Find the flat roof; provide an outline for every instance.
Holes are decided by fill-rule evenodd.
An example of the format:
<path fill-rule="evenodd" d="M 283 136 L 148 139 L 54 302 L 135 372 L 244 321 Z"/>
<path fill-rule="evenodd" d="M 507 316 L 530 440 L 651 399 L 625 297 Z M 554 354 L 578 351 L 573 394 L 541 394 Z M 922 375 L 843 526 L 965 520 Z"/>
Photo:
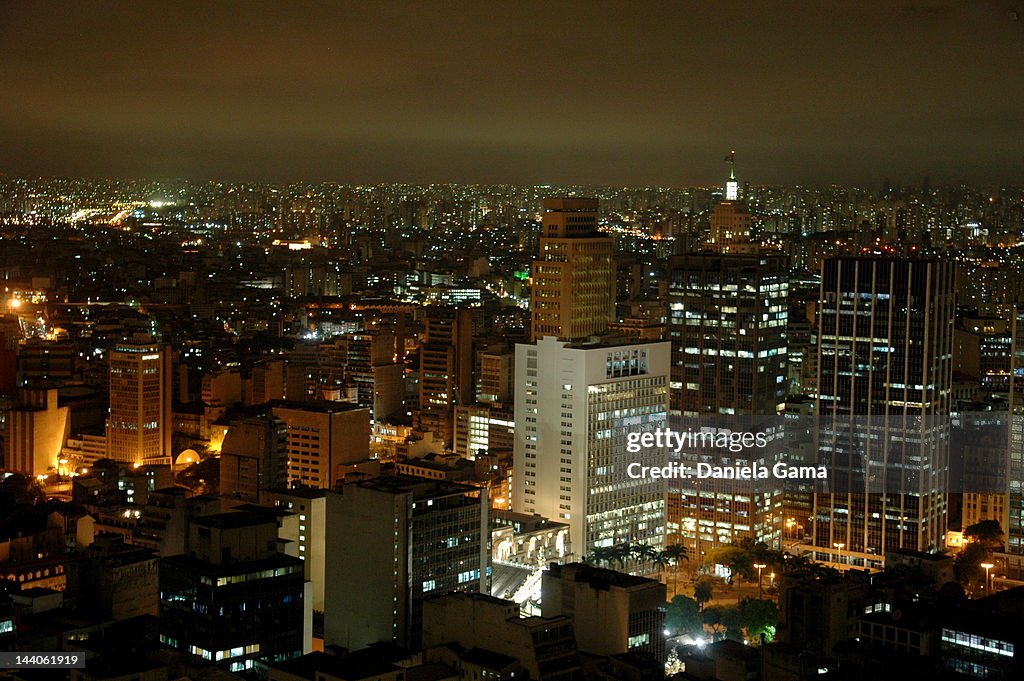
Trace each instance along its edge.
<path fill-rule="evenodd" d="M 363 488 L 397 495 L 411 493 L 416 500 L 436 498 L 472 492 L 480 492 L 482 488 L 441 480 L 435 480 L 411 476 L 398 475 L 365 478 L 349 483 L 343 484 L 340 489 L 344 494 L 344 489 L 350 485 Z"/>
<path fill-rule="evenodd" d="M 269 404 L 271 410 L 278 409 L 286 409 L 309 412 L 329 414 L 361 410 L 369 412 L 369 408 L 360 406 L 356 404 L 344 402 L 337 402 L 321 400 L 306 402 L 291 400 L 272 400 Z"/>
<path fill-rule="evenodd" d="M 571 575 L 574 582 L 585 582 L 597 588 L 606 588 L 610 587 L 627 588 L 639 586 L 647 586 L 660 585 L 659 581 L 609 569 L 584 564 L 579 562 L 562 565 L 553 562 L 546 573 L 559 578 L 567 578 Z"/>
<path fill-rule="evenodd" d="M 231 511 L 197 517 L 192 522 L 197 525 L 221 529 L 232 529 L 260 525 L 275 522 L 278 514 L 276 509 L 267 508 L 259 510 L 249 509 L 239 511 Z"/>

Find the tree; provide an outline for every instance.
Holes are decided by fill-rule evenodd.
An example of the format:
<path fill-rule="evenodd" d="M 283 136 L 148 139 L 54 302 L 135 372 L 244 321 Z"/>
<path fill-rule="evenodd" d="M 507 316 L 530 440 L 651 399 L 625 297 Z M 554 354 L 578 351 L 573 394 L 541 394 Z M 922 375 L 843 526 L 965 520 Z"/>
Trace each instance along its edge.
<path fill-rule="evenodd" d="M 725 545 L 713 549 L 707 553 L 706 564 L 711 565 L 723 565 L 730 570 L 729 582 L 736 586 L 738 597 L 742 597 L 742 589 L 741 580 L 745 579 L 751 581 L 756 578 L 756 570 L 753 566 L 754 562 L 751 552 L 739 546 L 733 545 Z"/>
<path fill-rule="evenodd" d="M 990 550 L 997 550 L 1002 547 L 1004 540 L 1004 533 L 999 522 L 995 520 L 984 520 L 967 527 L 964 531 L 964 536 L 969 542 L 981 544 Z"/>
<path fill-rule="evenodd" d="M 692 638 L 699 638 L 703 633 L 703 619 L 700 612 L 700 607 L 695 599 L 684 596 L 677 595 L 666 606 L 665 628 L 673 635 L 688 635 Z"/>
<path fill-rule="evenodd" d="M 705 604 L 713 598 L 713 587 L 715 579 L 707 575 L 702 575 L 696 581 L 694 587 L 694 598 L 698 604 L 699 608 L 703 610 Z"/>
<path fill-rule="evenodd" d="M 647 544 L 639 544 L 626 545 L 629 546 L 628 556 L 637 562 L 640 567 L 648 563 L 652 563 L 658 558 L 658 552 L 651 546 Z"/>
<path fill-rule="evenodd" d="M 622 542 L 611 547 L 611 555 L 612 559 L 618 566 L 620 568 L 624 567 L 625 563 L 632 555 L 632 545 L 628 542 Z"/>
<path fill-rule="evenodd" d="M 704 623 L 712 628 L 715 639 L 725 638 L 737 641 L 743 641 L 743 629 L 740 614 L 739 606 L 710 606 L 703 611 Z"/>
<path fill-rule="evenodd" d="M 589 557 L 589 561 L 596 565 L 603 565 L 607 567 L 615 558 L 615 553 L 612 547 L 595 547 Z"/>
<path fill-rule="evenodd" d="M 963 550 L 956 555 L 954 562 L 954 571 L 957 581 L 964 586 L 982 581 L 985 576 L 980 564 L 990 559 L 991 550 L 981 543 L 971 542 L 965 546 Z"/>
<path fill-rule="evenodd" d="M 746 599 L 739 604 L 739 617 L 743 627 L 746 631 L 748 638 L 755 641 L 770 641 L 775 635 L 779 620 L 779 611 L 777 606 L 773 601 L 765 599 Z"/>
<path fill-rule="evenodd" d="M 198 494 L 211 494 L 215 495 L 219 493 L 220 461 L 219 457 L 211 456 L 188 467 L 177 476 L 177 482 Z"/>
<path fill-rule="evenodd" d="M 688 552 L 684 545 L 678 544 L 671 544 L 661 551 L 662 558 L 665 563 L 673 566 L 673 592 L 678 592 L 678 580 L 679 566 L 680 562 L 688 558 Z"/>
<path fill-rule="evenodd" d="M 0 510 L 5 511 L 15 508 L 35 505 L 45 500 L 45 493 L 36 479 L 19 474 L 12 474 L 0 482 Z"/>

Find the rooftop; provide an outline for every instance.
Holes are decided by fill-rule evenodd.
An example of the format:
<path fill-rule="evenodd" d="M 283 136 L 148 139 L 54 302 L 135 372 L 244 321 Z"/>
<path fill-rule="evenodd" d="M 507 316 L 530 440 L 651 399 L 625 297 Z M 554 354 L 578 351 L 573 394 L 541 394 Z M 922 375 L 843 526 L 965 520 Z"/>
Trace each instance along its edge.
<path fill-rule="evenodd" d="M 547 574 L 557 578 L 570 578 L 575 582 L 585 582 L 594 588 L 605 589 L 613 587 L 626 589 L 641 586 L 651 586 L 660 585 L 658 581 L 613 570 L 577 563 L 562 565 L 553 562 L 549 567 Z"/>
<path fill-rule="evenodd" d="M 261 525 L 275 522 L 279 512 L 275 509 L 258 507 L 250 505 L 246 510 L 236 511 L 231 511 L 198 517 L 192 521 L 195 525 L 220 529 L 234 529 Z"/>
<path fill-rule="evenodd" d="M 344 493 L 345 488 L 351 485 L 361 488 L 397 495 L 412 494 L 415 500 L 423 500 L 470 493 L 474 492 L 479 493 L 481 489 L 473 486 L 445 481 L 398 475 L 399 476 L 384 476 L 360 479 L 354 482 L 343 484 L 339 490 Z"/>

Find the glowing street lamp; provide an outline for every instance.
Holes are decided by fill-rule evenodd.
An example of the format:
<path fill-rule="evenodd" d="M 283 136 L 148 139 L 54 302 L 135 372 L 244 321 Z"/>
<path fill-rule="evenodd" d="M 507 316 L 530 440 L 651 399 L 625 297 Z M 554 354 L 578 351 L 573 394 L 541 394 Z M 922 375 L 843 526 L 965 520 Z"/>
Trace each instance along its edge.
<path fill-rule="evenodd" d="M 763 594 L 762 591 L 762 570 L 766 567 L 766 564 L 760 563 L 756 563 L 752 566 L 758 570 L 758 587 L 759 599 L 761 599 Z"/>
<path fill-rule="evenodd" d="M 838 559 L 839 557 L 838 563 L 842 566 L 843 560 L 842 551 L 846 544 L 842 542 L 834 542 L 834 547 L 838 549 Z M 841 566 L 840 568 L 841 571 Z"/>
<path fill-rule="evenodd" d="M 994 566 L 994 564 L 990 562 L 980 563 L 980 567 L 984 568 L 986 572 L 985 583 L 985 591 L 988 592 L 990 591 L 990 571 Z"/>

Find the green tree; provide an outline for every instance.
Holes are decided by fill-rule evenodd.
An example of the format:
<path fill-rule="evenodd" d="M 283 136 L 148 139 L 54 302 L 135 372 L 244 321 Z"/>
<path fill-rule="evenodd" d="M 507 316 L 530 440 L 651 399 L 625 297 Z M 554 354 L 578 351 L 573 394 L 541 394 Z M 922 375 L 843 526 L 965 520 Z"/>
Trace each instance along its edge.
<path fill-rule="evenodd" d="M 0 510 L 6 511 L 11 509 L 36 505 L 46 500 L 45 493 L 37 480 L 21 474 L 14 474 L 7 477 L 0 482 Z"/>
<path fill-rule="evenodd" d="M 673 567 L 673 592 L 678 592 L 678 576 L 680 563 L 688 558 L 688 553 L 686 547 L 680 544 L 672 544 L 667 546 L 661 551 L 662 559 L 664 563 Z"/>
<path fill-rule="evenodd" d="M 637 543 L 629 546 L 629 557 L 633 559 L 640 566 L 654 562 L 658 556 L 658 551 L 648 544 Z"/>
<path fill-rule="evenodd" d="M 666 606 L 665 628 L 673 635 L 688 635 L 694 638 L 700 637 L 703 632 L 703 619 L 700 611 L 700 607 L 695 599 L 679 595 L 673 598 Z"/>
<path fill-rule="evenodd" d="M 769 641 L 774 638 L 779 620 L 779 611 L 775 602 L 765 599 L 746 599 L 739 604 L 739 617 L 749 639 L 756 641 Z"/>
<path fill-rule="evenodd" d="M 716 640 L 723 638 L 739 641 L 743 641 L 743 627 L 739 606 L 711 606 L 704 609 L 703 613 L 704 623 L 712 628 L 713 634 Z"/>
<path fill-rule="evenodd" d="M 600 566 L 608 567 L 615 558 L 615 553 L 612 547 L 595 547 L 589 557 L 587 562 Z"/>
<path fill-rule="evenodd" d="M 197 494 L 211 494 L 215 495 L 219 493 L 220 459 L 216 456 L 210 456 L 190 466 L 177 475 L 177 483 L 188 488 Z"/>
<path fill-rule="evenodd" d="M 703 610 L 705 604 L 713 599 L 713 587 L 716 580 L 712 577 L 708 575 L 701 575 L 696 581 L 694 585 L 694 598 L 698 604 L 699 608 Z"/>

